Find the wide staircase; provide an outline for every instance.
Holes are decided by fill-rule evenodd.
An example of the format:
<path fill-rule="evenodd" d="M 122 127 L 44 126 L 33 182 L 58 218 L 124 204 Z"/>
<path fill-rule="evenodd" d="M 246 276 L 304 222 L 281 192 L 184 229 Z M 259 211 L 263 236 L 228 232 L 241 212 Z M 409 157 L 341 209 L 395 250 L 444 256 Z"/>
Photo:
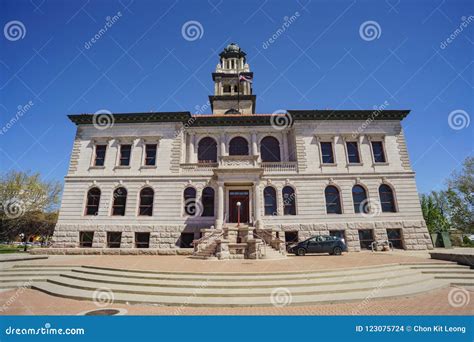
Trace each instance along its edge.
<path fill-rule="evenodd" d="M 142 270 L 134 270 L 87 266 L 18 265 L 0 271 L 0 288 L 32 288 L 54 296 L 83 300 L 96 300 L 104 295 L 109 297 L 109 302 L 136 304 L 140 303 L 173 306 L 192 306 L 215 307 L 308 305 L 322 303 L 329 303 L 409 296 L 450 286 L 459 286 L 474 292 L 474 269 L 448 262 L 420 262 L 382 265 L 353 268 L 310 271 L 260 273 L 210 273 L 166 272 Z"/>

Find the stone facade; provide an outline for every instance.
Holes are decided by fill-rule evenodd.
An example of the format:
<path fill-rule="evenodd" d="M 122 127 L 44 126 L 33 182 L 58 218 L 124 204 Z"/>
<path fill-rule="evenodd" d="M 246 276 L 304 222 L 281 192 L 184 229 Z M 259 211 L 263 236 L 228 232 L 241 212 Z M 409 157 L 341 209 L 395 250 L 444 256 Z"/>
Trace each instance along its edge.
<path fill-rule="evenodd" d="M 137 249 L 137 233 L 149 233 L 147 247 L 151 250 L 175 250 L 180 247 L 189 247 L 190 240 L 201 238 L 201 229 L 213 227 L 218 229 L 231 225 L 233 192 L 245 192 L 248 196 L 248 225 L 259 229 L 270 228 L 280 232 L 280 240 L 295 233 L 300 241 L 315 235 L 337 234 L 341 230 L 350 251 L 360 251 L 359 230 L 370 230 L 375 241 L 393 239 L 386 234 L 388 229 L 399 234 L 401 247 L 407 249 L 426 249 L 432 246 L 422 215 L 413 172 L 409 162 L 405 139 L 400 121 L 408 113 L 401 111 L 367 111 L 290 111 L 282 118 L 291 120 L 284 126 L 276 124 L 281 117 L 270 114 L 249 113 L 253 97 L 251 84 L 245 81 L 241 84 L 245 102 L 236 108 L 235 89 L 231 88 L 231 94 L 222 94 L 232 82 L 232 74 L 236 80 L 241 70 L 229 69 L 228 59 L 235 59 L 235 65 L 243 67 L 247 77 L 253 76 L 240 49 L 231 46 L 224 50 L 214 76 L 216 93 L 211 98 L 213 113 L 209 115 L 192 115 L 188 113 L 147 113 L 110 115 L 111 124 L 102 128 L 96 115 L 74 115 L 69 117 L 77 126 L 68 173 L 66 177 L 60 213 L 53 239 L 55 248 L 80 248 L 80 232 L 94 232 L 91 250 L 108 249 L 108 233 L 121 232 L 120 249 L 127 251 Z M 352 191 L 355 185 L 364 187 L 368 202 L 375 207 L 365 214 L 357 213 Z M 328 186 L 338 188 L 341 213 L 328 213 L 325 192 Z M 277 142 L 278 161 L 265 161 L 262 154 L 263 139 L 268 137 Z M 215 160 L 200 160 L 199 147 L 204 138 L 212 138 L 215 143 Z M 153 189 L 153 207 L 151 216 L 141 214 L 141 191 L 145 188 Z M 393 210 L 381 210 L 380 185 L 387 185 L 393 193 Z M 121 215 L 114 215 L 115 193 L 118 188 L 126 189 L 126 204 Z M 197 214 L 186 213 L 184 193 L 187 188 L 194 189 Z M 282 193 L 287 186 L 294 190 L 294 215 L 287 214 Z M 88 216 L 89 192 L 93 187 L 101 191 L 96 213 Z M 248 143 L 246 155 L 232 155 L 232 140 L 237 137 L 242 138 Z M 204 215 L 204 189 L 211 188 L 214 196 L 211 215 Z M 360 160 L 356 163 L 349 161 L 347 142 L 356 143 Z M 331 142 L 333 163 L 323 162 L 322 142 Z M 276 196 L 273 214 L 268 216 L 268 201 L 265 190 L 273 187 Z M 384 162 L 376 162 L 372 144 L 375 140 L 383 146 Z M 147 147 L 156 144 L 156 163 L 146 166 Z M 120 165 L 121 147 L 125 144 L 131 147 L 128 165 Z M 98 145 L 107 146 L 102 166 L 96 164 Z M 224 107 L 231 111 L 225 115 Z"/>

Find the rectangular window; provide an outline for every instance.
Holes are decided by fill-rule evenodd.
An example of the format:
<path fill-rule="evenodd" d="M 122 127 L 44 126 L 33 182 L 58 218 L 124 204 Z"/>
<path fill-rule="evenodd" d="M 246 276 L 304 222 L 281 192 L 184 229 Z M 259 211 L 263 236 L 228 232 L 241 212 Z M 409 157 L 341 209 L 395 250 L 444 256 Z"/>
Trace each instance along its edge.
<path fill-rule="evenodd" d="M 292 243 L 299 242 L 298 231 L 285 231 L 285 241 L 287 244 Z"/>
<path fill-rule="evenodd" d="M 399 249 L 403 249 L 402 233 L 401 229 L 387 229 L 387 234 L 388 240 L 392 243 L 393 247 Z"/>
<path fill-rule="evenodd" d="M 373 234 L 373 230 L 371 229 L 361 229 L 363 230 L 358 230 L 358 232 L 360 243 L 360 247 L 364 249 L 370 249 L 371 247 L 372 242 L 374 241 Z"/>
<path fill-rule="evenodd" d="M 322 160 L 323 164 L 333 164 L 334 162 L 333 150 L 331 142 L 321 142 L 320 144 L 321 148 Z"/>
<path fill-rule="evenodd" d="M 348 157 L 349 164 L 350 163 L 360 163 L 360 158 L 359 154 L 358 143 L 356 142 L 346 142 Z"/>
<path fill-rule="evenodd" d="M 371 142 L 372 146 L 374 161 L 376 163 L 385 163 L 386 161 L 383 145 L 382 141 L 373 141 Z"/>
<path fill-rule="evenodd" d="M 107 247 L 110 248 L 120 248 L 122 233 L 120 232 L 107 232 Z"/>
<path fill-rule="evenodd" d="M 79 234 L 80 247 L 83 248 L 88 248 L 92 247 L 93 241 L 94 232 L 92 231 L 80 231 Z"/>
<path fill-rule="evenodd" d="M 96 145 L 95 150 L 95 158 L 94 165 L 97 166 L 104 166 L 105 160 L 106 151 L 107 145 Z"/>
<path fill-rule="evenodd" d="M 138 248 L 149 248 L 150 234 L 151 233 L 145 232 L 139 232 L 135 233 L 135 247 Z"/>
<path fill-rule="evenodd" d="M 145 151 L 145 165 L 149 166 L 153 166 L 156 165 L 156 158 L 157 148 L 157 144 L 146 144 Z"/>
<path fill-rule="evenodd" d="M 119 165 L 122 166 L 129 166 L 130 164 L 131 148 L 133 147 L 129 144 L 125 144 L 127 145 L 120 145 L 120 156 Z"/>

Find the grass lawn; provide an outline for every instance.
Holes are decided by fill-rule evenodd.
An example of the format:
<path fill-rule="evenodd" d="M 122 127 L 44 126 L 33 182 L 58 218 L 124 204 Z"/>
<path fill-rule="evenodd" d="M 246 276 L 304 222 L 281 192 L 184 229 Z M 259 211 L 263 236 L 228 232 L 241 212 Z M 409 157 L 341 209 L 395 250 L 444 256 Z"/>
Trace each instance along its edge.
<path fill-rule="evenodd" d="M 0 254 L 13 253 L 23 252 L 23 246 L 5 245 L 0 245 Z"/>

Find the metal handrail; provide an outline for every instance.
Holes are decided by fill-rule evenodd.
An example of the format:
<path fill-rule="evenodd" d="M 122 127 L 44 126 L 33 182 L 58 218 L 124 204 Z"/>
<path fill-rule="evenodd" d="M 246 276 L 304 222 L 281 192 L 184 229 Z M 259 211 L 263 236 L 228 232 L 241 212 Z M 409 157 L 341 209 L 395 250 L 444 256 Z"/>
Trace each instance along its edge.
<path fill-rule="evenodd" d="M 383 240 L 385 241 L 373 241 L 371 244 L 371 248 L 372 252 L 376 251 L 376 249 L 379 245 L 381 246 L 388 245 L 391 250 L 393 251 L 393 244 L 392 242 L 388 240 Z"/>

